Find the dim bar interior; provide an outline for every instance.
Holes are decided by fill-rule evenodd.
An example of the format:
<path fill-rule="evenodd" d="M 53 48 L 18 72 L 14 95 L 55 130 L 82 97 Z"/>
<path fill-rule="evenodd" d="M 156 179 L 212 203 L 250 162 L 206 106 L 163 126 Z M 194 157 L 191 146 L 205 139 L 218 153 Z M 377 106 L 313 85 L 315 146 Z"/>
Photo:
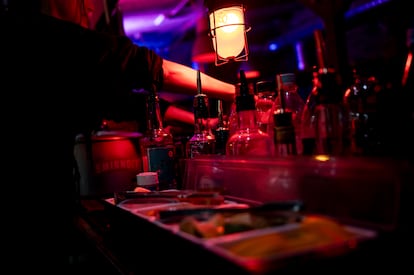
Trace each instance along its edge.
<path fill-rule="evenodd" d="M 168 142 L 156 141 L 159 136 L 132 130 L 129 123 L 104 121 L 98 135 L 89 141 L 80 136 L 75 143 L 80 211 L 75 220 L 78 235 L 76 255 L 72 258 L 73 269 L 81 274 L 154 274 L 164 272 L 187 274 L 295 274 L 301 272 L 335 274 L 391 272 L 395 274 L 413 270 L 410 257 L 414 230 L 410 205 L 414 191 L 414 80 L 412 58 L 414 47 L 414 14 L 407 1 L 393 0 L 296 0 L 156 0 L 93 0 L 96 11 L 89 24 L 95 30 L 126 35 L 136 44 L 150 48 L 162 57 L 197 69 L 198 97 L 175 95 L 162 88 L 153 95 L 153 115 L 157 119 L 147 123 L 154 128 L 178 129 L 177 125 L 163 119 L 159 104 L 163 101 L 182 106 L 196 118 L 193 124 L 183 126 L 168 136 Z M 200 71 L 238 87 L 233 103 L 205 97 Z M 270 100 L 265 130 L 257 125 L 258 90 L 256 84 L 264 82 L 272 100 L 277 97 L 279 106 Z M 142 172 L 157 172 L 156 188 L 148 190 L 137 185 L 137 175 Z M 205 127 L 212 137 L 207 145 L 199 140 Z M 303 104 L 296 109 L 291 108 L 293 92 Z M 185 145 L 192 136 L 191 158 Z M 279 79 L 281 75 L 295 76 L 284 82 Z M 218 136 L 217 119 L 223 136 Z M 194 104 L 202 95 L 203 103 Z"/>
<path fill-rule="evenodd" d="M 92 218 L 94 233 L 103 231 L 102 243 L 94 241 L 86 250 L 90 254 L 98 254 L 102 257 L 91 261 L 91 266 L 109 263 L 114 274 L 136 274 L 168 270 L 183 273 L 274 274 L 298 272 L 338 273 L 343 274 L 353 272 L 372 273 L 386 270 L 393 273 L 413 269 L 404 251 L 409 251 L 413 227 L 408 208 L 414 180 L 413 153 L 413 71 L 412 64 L 414 17 L 407 6 L 398 0 L 312 1 L 305 0 L 209 1 L 164 0 L 155 2 L 119 0 L 106 2 L 100 17 L 95 18 L 95 28 L 105 31 L 110 23 L 136 43 L 152 49 L 165 58 L 184 64 L 238 86 L 235 102 L 206 102 L 208 116 L 206 122 L 219 116 L 220 128 L 226 135 L 222 136 L 210 125 L 208 148 L 204 148 L 200 127 L 194 124 L 181 136 L 176 133 L 176 189 L 142 192 L 133 182 L 125 188 L 125 174 L 133 179 L 138 172 L 135 166 L 118 175 L 106 176 L 101 173 L 95 182 L 82 182 L 83 187 L 102 183 L 106 187 L 81 195 L 81 203 L 87 211 L 78 219 L 90 226 L 90 209 L 99 209 L 106 221 Z M 256 83 L 268 83 L 266 90 L 270 103 L 266 117 L 276 118 L 265 122 L 266 128 L 241 130 L 239 125 L 255 125 L 257 117 L 248 117 L 259 107 L 252 100 L 257 100 L 262 89 L 256 89 Z M 188 103 L 189 111 L 200 112 L 196 97 L 178 98 L 161 89 L 159 97 Z M 263 131 L 273 144 L 263 149 L 254 140 L 254 131 Z M 123 161 L 108 160 L 107 174 L 118 169 Z M 197 154 L 189 157 L 185 146 L 190 137 Z M 117 142 L 132 144 L 141 142 L 139 136 L 130 136 Z M 111 150 L 118 150 L 113 140 L 107 140 L 107 157 L 112 158 Z M 285 87 L 276 76 L 291 75 Z M 201 80 L 197 77 L 198 95 L 203 93 Z M 107 15 L 121 14 L 121 21 Z M 79 231 L 85 232 L 85 225 L 80 222 Z M 106 248 L 98 252 L 94 249 L 96 245 Z M 144 161 L 138 151 L 134 158 Z M 289 147 L 278 143 L 289 140 Z M 300 98 L 294 103 L 291 93 Z M 86 240 L 94 239 L 86 232 Z M 231 146 L 224 140 L 231 137 Z M 279 148 L 294 148 L 283 152 Z"/>
<path fill-rule="evenodd" d="M 201 132 L 191 132 L 197 125 L 182 136 L 177 135 L 177 189 L 153 191 L 146 193 L 120 188 L 100 199 L 98 204 L 111 224 L 110 254 L 119 273 L 159 272 L 165 266 L 180 273 L 277 274 L 308 272 L 344 274 L 352 272 L 371 273 L 387 270 L 394 273 L 412 269 L 405 252 L 411 249 L 409 243 L 413 230 L 409 205 L 414 180 L 413 153 L 413 71 L 412 64 L 414 16 L 403 2 L 395 0 L 315 1 L 302 0 L 208 1 L 165 0 L 152 3 L 145 1 L 120 0 L 109 2 L 109 7 L 122 13 L 122 31 L 136 43 L 149 47 L 165 58 L 185 64 L 238 87 L 235 99 L 231 104 L 210 102 L 209 119 L 219 116 L 220 128 L 226 135 L 222 136 L 212 129 L 216 137 L 209 140 L 207 149 L 201 141 Z M 239 125 L 255 125 L 257 117 L 248 117 L 259 107 L 251 99 L 257 100 L 263 89 L 256 89 L 256 83 L 268 83 L 266 90 L 270 103 L 266 117 L 276 118 L 265 122 L 267 128 L 242 130 Z M 263 131 L 272 141 L 272 146 L 263 148 L 255 142 L 254 131 Z M 190 137 L 198 155 L 189 157 L 185 152 L 185 143 Z M 189 110 L 199 113 L 199 105 L 190 106 L 197 98 L 178 99 L 189 102 Z M 276 76 L 291 75 L 285 87 Z M 134 252 L 112 254 L 112 249 Z M 160 97 L 169 97 L 168 91 L 160 91 Z M 97 21 L 96 27 L 102 26 L 103 14 Z M 203 86 L 198 77 L 197 81 L 200 95 Z M 92 200 L 85 199 L 84 204 L 87 209 Z M 222 142 L 231 137 L 231 146 Z M 142 265 L 143 259 L 151 265 Z"/>

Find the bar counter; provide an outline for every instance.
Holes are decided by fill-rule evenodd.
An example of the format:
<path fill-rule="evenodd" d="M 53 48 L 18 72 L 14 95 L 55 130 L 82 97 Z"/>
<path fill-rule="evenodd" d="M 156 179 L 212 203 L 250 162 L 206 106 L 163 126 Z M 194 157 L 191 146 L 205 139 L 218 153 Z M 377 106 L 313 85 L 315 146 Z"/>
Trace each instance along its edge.
<path fill-rule="evenodd" d="M 413 195 L 414 174 L 413 163 L 401 160 L 358 158 L 347 159 L 335 158 L 321 161 L 312 158 L 278 159 L 240 159 L 224 157 L 202 157 L 185 161 L 183 190 L 199 190 L 205 188 L 214 188 L 229 199 L 239 199 L 243 202 L 271 203 L 297 200 L 303 202 L 305 214 L 320 214 L 331 218 L 345 225 L 349 225 L 375 233 L 374 237 L 360 243 L 353 249 L 342 253 L 336 253 L 334 249 L 319 252 L 317 256 L 310 254 L 288 257 L 281 261 L 270 262 L 269 266 L 253 267 L 247 268 L 226 257 L 208 249 L 197 241 L 182 237 L 153 221 L 139 217 L 113 203 L 113 198 L 82 198 L 79 202 L 79 214 L 76 219 L 77 230 L 98 255 L 107 266 L 106 274 L 153 274 L 167 271 L 182 274 L 294 274 L 301 272 L 309 272 L 321 274 L 347 274 L 354 272 L 372 274 L 376 272 L 409 273 L 414 270 L 410 262 L 410 252 L 414 243 L 412 215 L 409 205 Z"/>

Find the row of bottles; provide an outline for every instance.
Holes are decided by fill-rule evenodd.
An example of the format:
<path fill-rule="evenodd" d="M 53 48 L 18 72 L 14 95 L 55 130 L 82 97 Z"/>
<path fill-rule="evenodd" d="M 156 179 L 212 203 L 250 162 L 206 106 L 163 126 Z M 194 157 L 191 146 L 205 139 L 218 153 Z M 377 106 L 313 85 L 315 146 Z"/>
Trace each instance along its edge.
<path fill-rule="evenodd" d="M 344 131 L 345 116 L 341 109 L 339 87 L 336 82 L 335 72 L 326 69 L 315 72 L 313 89 L 306 102 L 299 95 L 294 73 L 278 74 L 275 82 L 261 81 L 257 83 L 255 91 L 247 81 L 244 70 L 240 71 L 240 81 L 237 86 L 237 91 L 225 132 L 225 138 L 221 137 L 221 144 L 220 151 L 215 149 L 216 141 L 215 135 L 209 127 L 208 118 L 208 99 L 202 92 L 200 83 L 198 94 L 194 97 L 195 131 L 194 135 L 187 143 L 187 157 L 192 158 L 197 155 L 216 154 L 224 154 L 230 156 L 246 156 L 265 157 L 295 155 L 303 155 L 324 154 L 339 155 L 343 153 Z M 219 120 L 220 124 L 216 129 L 221 131 L 224 124 L 222 111 L 219 111 Z"/>
<path fill-rule="evenodd" d="M 277 74 L 274 81 L 258 81 L 255 87 L 248 83 L 244 71 L 240 70 L 240 81 L 237 86 L 236 95 L 228 117 L 224 114 L 222 102 L 217 100 L 218 122 L 215 127 L 210 126 L 209 101 L 207 95 L 203 93 L 199 70 L 197 74 L 197 83 L 198 91 L 193 100 L 194 116 L 194 134 L 186 143 L 184 152 L 178 157 L 193 158 L 203 155 L 249 156 L 258 157 L 272 157 L 304 155 L 318 155 L 322 154 L 334 156 L 359 155 L 380 155 L 390 142 L 384 122 L 387 118 L 385 90 L 374 77 L 363 78 L 355 72 L 353 84 L 342 92 L 337 73 L 333 69 L 320 68 L 314 70 L 312 88 L 305 101 L 299 94 L 294 73 Z M 147 94 L 147 132 L 140 141 L 143 171 L 158 171 L 160 190 L 176 188 L 177 164 L 176 150 L 173 137 L 163 129 L 157 94 L 155 89 Z"/>
<path fill-rule="evenodd" d="M 378 83 L 374 77 L 363 79 L 355 74 L 354 83 L 344 92 L 340 84 L 337 72 L 330 68 L 316 68 L 313 73 L 312 89 L 305 100 L 299 95 L 295 75 L 291 73 L 279 74 L 275 76 L 275 82 L 267 81 L 257 81 L 255 91 L 248 84 L 242 71 L 240 71 L 240 80 L 238 92 L 230 114 L 229 123 L 231 136 L 227 144 L 226 155 L 273 156 L 300 155 L 331 155 L 336 156 L 359 155 L 374 155 L 383 154 L 383 149 L 388 141 L 382 125 L 384 118 L 390 116 L 384 110 L 384 90 Z"/>
<path fill-rule="evenodd" d="M 257 120 L 257 106 L 255 98 L 247 81 L 244 71 L 240 71 L 240 82 L 237 86 L 237 93 L 234 103 L 234 113 L 231 117 L 230 122 L 226 121 L 221 100 L 217 100 L 218 118 L 217 126 L 212 129 L 209 122 L 210 118 L 209 113 L 209 101 L 207 96 L 203 93 L 200 76 L 200 70 L 197 73 L 197 86 L 198 90 L 193 102 L 194 120 L 194 135 L 186 142 L 186 158 L 194 158 L 200 155 L 244 155 L 269 156 L 273 143 L 272 139 L 266 132 L 259 129 L 260 125 Z M 273 104 L 273 99 L 268 107 L 269 111 Z"/>
<path fill-rule="evenodd" d="M 296 83 L 295 75 L 291 73 L 276 75 L 276 82 L 270 81 L 260 81 L 256 83 L 255 89 L 246 82 L 244 71 L 240 71 L 240 80 L 238 92 L 229 117 L 230 131 L 232 135 L 227 144 L 227 155 L 236 155 L 262 157 L 297 155 L 302 153 L 300 135 L 299 136 L 301 117 L 302 111 L 304 107 L 304 102 L 298 93 L 298 87 Z"/>
<path fill-rule="evenodd" d="M 244 70 L 240 70 L 240 74 L 235 99 L 226 122 L 220 100 L 218 105 L 219 123 L 213 130 L 209 125 L 209 113 L 208 98 L 202 91 L 200 82 L 198 94 L 194 98 L 195 131 L 193 137 L 187 142 L 186 158 L 192 158 L 198 155 L 214 154 L 218 155 L 267 157 L 293 155 L 329 155 L 336 156 L 359 155 L 377 155 L 382 153 L 383 145 L 388 142 L 380 124 L 384 121 L 381 115 L 381 93 L 377 92 L 382 89 L 374 77 L 364 79 L 355 73 L 354 78 L 354 83 L 344 91 L 340 85 L 337 72 L 330 68 L 319 68 L 314 70 L 312 88 L 305 101 L 299 94 L 295 74 L 291 73 L 277 74 L 274 81 L 260 81 L 254 86 L 247 82 Z"/>
<path fill-rule="evenodd" d="M 324 154 L 337 156 L 352 155 L 371 155 L 377 152 L 384 141 L 378 126 L 382 120 L 378 116 L 379 86 L 374 77 L 363 79 L 355 73 L 354 83 L 343 93 L 337 79 L 338 75 L 333 69 L 322 68 L 314 70 L 313 79 L 313 86 L 305 102 L 299 94 L 294 73 L 277 74 L 274 82 L 266 81 L 257 82 L 255 91 L 247 81 L 244 70 L 240 70 L 240 78 L 233 106 L 227 122 L 224 115 L 222 101 L 218 100 L 218 124 L 213 129 L 210 125 L 209 102 L 207 95 L 203 93 L 199 70 L 197 76 L 198 91 L 193 100 L 194 116 L 194 134 L 185 144 L 185 158 L 194 158 L 200 155 L 218 155 L 266 157 L 296 155 L 315 155 Z M 148 131 L 141 141 L 144 171 L 159 171 L 160 188 L 174 187 L 174 168 L 175 150 L 172 136 L 163 129 L 156 91 L 149 93 L 147 103 Z"/>

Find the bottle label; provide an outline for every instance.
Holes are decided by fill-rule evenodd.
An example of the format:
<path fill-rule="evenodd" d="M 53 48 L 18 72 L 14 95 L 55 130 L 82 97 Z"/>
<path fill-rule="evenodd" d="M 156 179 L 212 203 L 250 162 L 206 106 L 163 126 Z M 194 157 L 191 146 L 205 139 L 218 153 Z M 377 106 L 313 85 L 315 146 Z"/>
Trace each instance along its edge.
<path fill-rule="evenodd" d="M 152 148 L 147 148 L 148 164 L 149 171 L 158 172 L 159 182 L 159 189 L 161 190 L 166 189 L 175 188 L 174 184 L 175 182 L 175 164 L 174 147 L 150 147 Z"/>

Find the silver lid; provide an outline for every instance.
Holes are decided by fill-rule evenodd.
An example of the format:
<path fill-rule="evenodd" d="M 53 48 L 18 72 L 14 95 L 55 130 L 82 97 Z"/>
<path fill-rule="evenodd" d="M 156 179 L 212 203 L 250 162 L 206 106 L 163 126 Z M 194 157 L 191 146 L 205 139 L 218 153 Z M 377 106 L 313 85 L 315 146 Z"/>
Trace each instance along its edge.
<path fill-rule="evenodd" d="M 137 186 L 144 187 L 158 185 L 159 182 L 158 177 L 158 173 L 156 172 L 142 172 L 138 174 L 137 175 Z"/>

